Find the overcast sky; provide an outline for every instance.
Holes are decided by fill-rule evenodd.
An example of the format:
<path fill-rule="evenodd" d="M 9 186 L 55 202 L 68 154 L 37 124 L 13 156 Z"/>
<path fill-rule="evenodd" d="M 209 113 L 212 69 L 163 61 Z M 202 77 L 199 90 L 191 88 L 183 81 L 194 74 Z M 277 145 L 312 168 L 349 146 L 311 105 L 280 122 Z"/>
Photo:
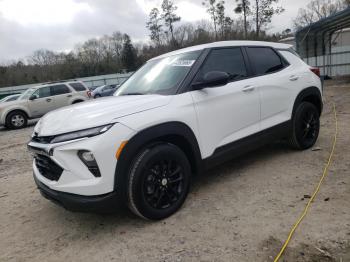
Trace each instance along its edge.
<path fill-rule="evenodd" d="M 129 34 L 134 41 L 147 41 L 148 35 L 145 25 L 149 11 L 154 7 L 160 7 L 161 0 L 0 0 L 0 62 L 5 62 L 13 59 L 24 58 L 29 55 L 35 50 L 42 48 L 57 51 L 68 51 L 74 48 L 75 44 L 80 43 L 92 37 L 97 37 L 117 31 Z M 296 15 L 299 8 L 304 6 L 311 0 L 280 0 L 280 4 L 286 9 L 284 13 L 274 18 L 271 27 L 271 31 L 279 31 L 292 27 L 292 20 Z M 182 18 L 182 22 L 201 20 L 209 17 L 201 4 L 202 0 L 174 0 L 178 8 L 177 12 Z M 226 8 L 229 15 L 234 16 L 233 11 L 235 0 L 226 0 Z"/>

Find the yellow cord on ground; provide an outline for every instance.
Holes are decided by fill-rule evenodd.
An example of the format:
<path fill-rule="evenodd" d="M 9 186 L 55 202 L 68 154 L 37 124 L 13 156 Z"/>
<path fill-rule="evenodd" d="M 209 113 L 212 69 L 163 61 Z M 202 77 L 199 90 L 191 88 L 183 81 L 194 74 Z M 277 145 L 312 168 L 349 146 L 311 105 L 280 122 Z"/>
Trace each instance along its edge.
<path fill-rule="evenodd" d="M 335 133 L 334 135 L 332 149 L 327 162 L 323 170 L 323 173 L 319 182 L 314 192 L 308 202 L 302 214 L 292 228 L 289 234 L 280 251 L 274 260 L 274 262 L 276 262 L 279 260 L 291 239 L 296 229 L 306 215 L 310 206 L 320 189 L 320 187 L 322 183 L 328 172 L 328 169 L 330 165 L 335 150 L 336 140 L 337 140 L 338 128 L 337 117 L 335 105 L 333 102 L 333 108 L 335 123 Z"/>

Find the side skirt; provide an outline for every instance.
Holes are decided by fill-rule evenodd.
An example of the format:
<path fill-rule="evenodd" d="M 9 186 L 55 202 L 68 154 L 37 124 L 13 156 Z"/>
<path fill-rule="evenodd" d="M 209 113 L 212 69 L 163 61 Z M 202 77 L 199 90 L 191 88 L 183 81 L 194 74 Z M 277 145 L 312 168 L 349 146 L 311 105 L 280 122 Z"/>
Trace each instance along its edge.
<path fill-rule="evenodd" d="M 203 160 L 205 169 L 208 169 L 246 153 L 258 148 L 271 142 L 285 137 L 289 134 L 292 124 L 290 120 L 264 130 L 257 133 L 217 148 L 211 156 Z"/>

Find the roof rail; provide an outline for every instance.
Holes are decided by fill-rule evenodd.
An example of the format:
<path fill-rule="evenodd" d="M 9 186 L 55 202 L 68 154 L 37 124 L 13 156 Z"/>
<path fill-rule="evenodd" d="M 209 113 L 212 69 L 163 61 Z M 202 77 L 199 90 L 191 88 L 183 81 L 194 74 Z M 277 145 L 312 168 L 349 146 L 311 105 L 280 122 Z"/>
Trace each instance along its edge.
<path fill-rule="evenodd" d="M 52 84 L 59 83 L 63 83 L 77 81 L 79 80 L 75 79 L 71 79 L 69 80 L 61 80 L 46 82 L 39 84 L 42 85 Z"/>

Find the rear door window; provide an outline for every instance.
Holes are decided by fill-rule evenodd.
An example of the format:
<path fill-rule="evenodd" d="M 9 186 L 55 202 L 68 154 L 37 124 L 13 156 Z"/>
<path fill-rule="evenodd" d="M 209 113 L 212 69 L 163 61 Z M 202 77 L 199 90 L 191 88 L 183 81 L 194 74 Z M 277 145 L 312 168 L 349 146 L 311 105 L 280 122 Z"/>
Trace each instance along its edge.
<path fill-rule="evenodd" d="M 74 90 L 78 92 L 82 91 L 86 91 L 86 88 L 80 83 L 71 83 L 68 85 L 72 86 Z"/>
<path fill-rule="evenodd" d="M 213 71 L 220 71 L 228 73 L 230 76 L 231 80 L 238 80 L 247 77 L 247 71 L 242 53 L 240 46 L 235 48 L 229 48 L 215 49 L 211 51 L 203 65 L 197 77 L 196 81 L 201 81 L 206 73 Z"/>
<path fill-rule="evenodd" d="M 69 93 L 71 92 L 67 86 L 62 84 L 60 85 L 55 85 L 51 86 L 51 91 L 53 95 L 60 95 L 64 94 Z"/>
<path fill-rule="evenodd" d="M 268 47 L 248 47 L 246 48 L 248 55 L 249 59 L 251 62 L 255 71 L 255 75 L 261 75 L 273 73 L 278 71 L 284 68 L 284 65 L 282 60 L 280 56 L 272 49 Z"/>

